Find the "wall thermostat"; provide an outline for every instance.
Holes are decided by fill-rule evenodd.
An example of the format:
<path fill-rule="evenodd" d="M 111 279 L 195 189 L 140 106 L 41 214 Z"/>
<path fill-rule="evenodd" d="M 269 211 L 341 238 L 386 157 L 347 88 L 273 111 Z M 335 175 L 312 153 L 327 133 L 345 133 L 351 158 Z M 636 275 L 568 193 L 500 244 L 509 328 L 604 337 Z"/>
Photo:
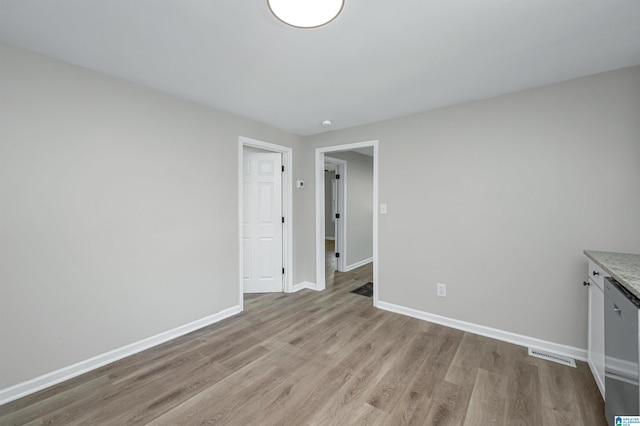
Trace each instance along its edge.
<path fill-rule="evenodd" d="M 304 186 L 304 181 L 300 180 L 297 180 L 296 183 L 296 188 L 303 188 Z"/>

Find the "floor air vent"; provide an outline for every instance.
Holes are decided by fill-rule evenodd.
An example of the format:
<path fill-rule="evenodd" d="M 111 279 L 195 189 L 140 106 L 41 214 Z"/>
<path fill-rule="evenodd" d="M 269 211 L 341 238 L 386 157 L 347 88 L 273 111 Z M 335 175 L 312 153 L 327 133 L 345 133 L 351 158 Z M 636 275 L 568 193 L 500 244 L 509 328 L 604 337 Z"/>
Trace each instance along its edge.
<path fill-rule="evenodd" d="M 553 353 L 544 351 L 537 349 L 532 348 L 528 348 L 528 355 L 551 361 L 576 368 L 576 365 L 574 359 Z"/>

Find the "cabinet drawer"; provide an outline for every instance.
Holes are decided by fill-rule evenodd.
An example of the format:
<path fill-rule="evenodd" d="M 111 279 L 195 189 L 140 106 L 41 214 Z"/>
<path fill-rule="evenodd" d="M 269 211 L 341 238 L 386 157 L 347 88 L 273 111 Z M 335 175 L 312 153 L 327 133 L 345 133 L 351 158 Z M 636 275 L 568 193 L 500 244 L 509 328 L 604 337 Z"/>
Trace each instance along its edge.
<path fill-rule="evenodd" d="M 588 274 L 590 280 L 596 284 L 604 292 L 604 278 L 610 276 L 606 272 L 590 259 L 589 264 L 589 270 Z"/>

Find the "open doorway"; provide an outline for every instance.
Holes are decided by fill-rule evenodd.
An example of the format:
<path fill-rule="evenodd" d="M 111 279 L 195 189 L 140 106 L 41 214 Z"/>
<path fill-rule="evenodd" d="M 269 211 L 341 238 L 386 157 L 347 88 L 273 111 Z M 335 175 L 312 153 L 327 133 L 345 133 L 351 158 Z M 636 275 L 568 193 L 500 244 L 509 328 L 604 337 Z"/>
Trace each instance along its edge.
<path fill-rule="evenodd" d="M 378 141 L 371 141 L 316 149 L 316 288 L 321 291 L 335 284 L 348 282 L 352 285 L 366 276 L 373 282 L 373 305 L 377 304 L 377 239 L 378 169 L 377 162 Z M 324 175 L 331 173 L 331 168 L 325 167 L 333 162 L 340 161 L 344 171 L 336 181 L 342 181 L 344 189 L 344 204 L 338 213 L 341 217 L 335 222 L 330 221 L 331 210 L 327 204 L 332 201 L 333 189 L 330 185 L 331 180 Z M 336 230 L 343 228 L 343 235 L 338 231 L 335 238 L 335 246 L 331 246 L 332 240 L 325 238 L 332 233 L 326 231 L 333 226 Z M 334 251 L 339 255 L 333 264 L 331 257 Z"/>
<path fill-rule="evenodd" d="M 244 309 L 244 292 L 292 292 L 292 196 L 291 175 L 292 149 L 282 146 L 240 136 L 238 152 L 239 164 L 238 188 L 239 194 L 239 263 L 240 279 L 239 306 Z"/>

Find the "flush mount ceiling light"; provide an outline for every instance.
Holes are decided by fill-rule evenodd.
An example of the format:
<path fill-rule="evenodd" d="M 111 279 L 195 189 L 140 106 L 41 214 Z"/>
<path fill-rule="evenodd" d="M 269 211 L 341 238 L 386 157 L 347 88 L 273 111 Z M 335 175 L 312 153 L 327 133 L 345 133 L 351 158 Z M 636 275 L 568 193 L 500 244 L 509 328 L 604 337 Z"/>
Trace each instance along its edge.
<path fill-rule="evenodd" d="M 267 0 L 269 8 L 276 18 L 289 25 L 300 28 L 315 28 L 327 24 L 337 17 L 343 8 L 344 0 Z"/>

